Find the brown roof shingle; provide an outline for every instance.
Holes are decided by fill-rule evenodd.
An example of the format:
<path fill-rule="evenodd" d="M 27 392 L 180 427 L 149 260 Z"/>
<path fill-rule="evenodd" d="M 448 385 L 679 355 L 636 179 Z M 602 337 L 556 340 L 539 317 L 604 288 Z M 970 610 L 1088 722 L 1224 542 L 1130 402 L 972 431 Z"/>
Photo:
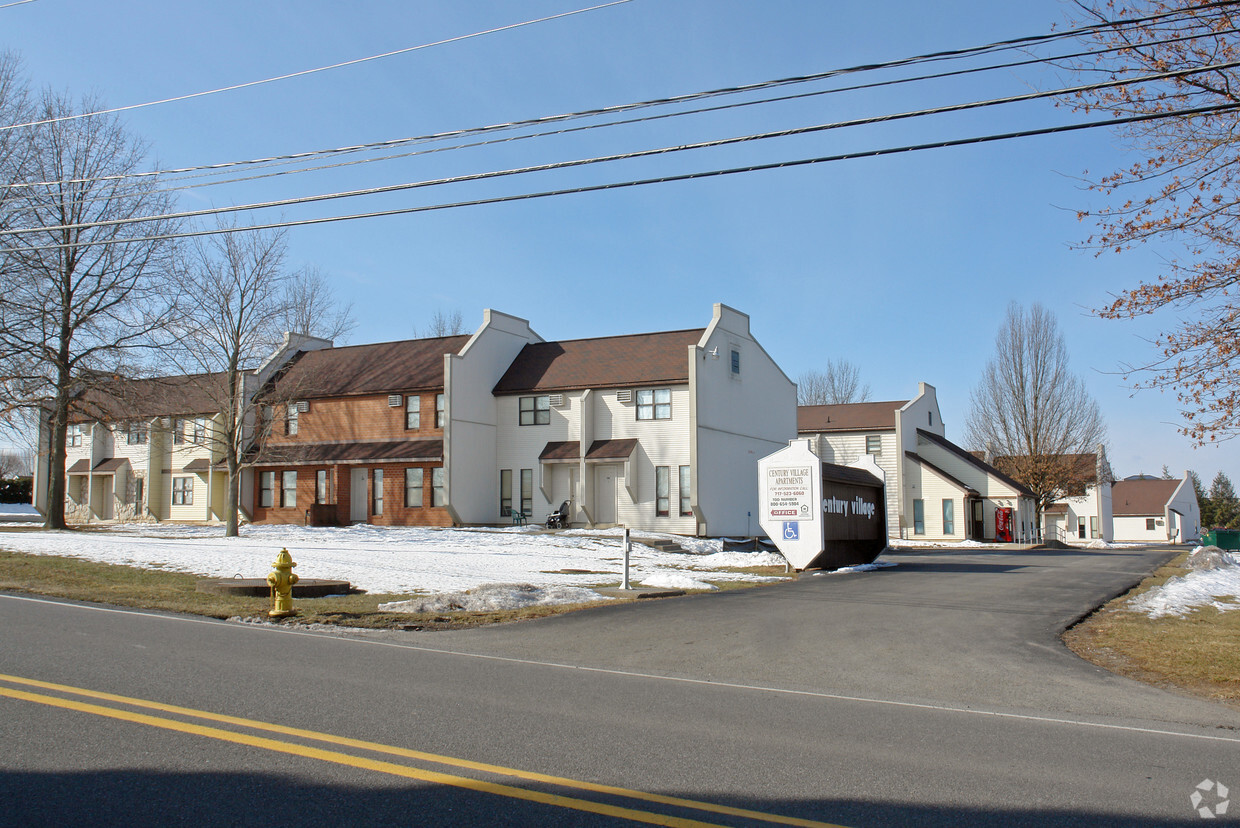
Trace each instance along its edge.
<path fill-rule="evenodd" d="M 117 378 L 98 381 L 72 404 L 71 422 L 95 419 L 110 422 L 128 420 L 151 419 L 158 416 L 214 415 L 220 411 L 226 398 L 226 373 L 209 373 L 166 377 L 135 379 Z"/>
<path fill-rule="evenodd" d="M 283 398 L 319 398 L 410 391 L 442 387 L 444 383 L 444 355 L 459 352 L 470 339 L 467 335 L 453 336 L 321 349 L 300 354 L 276 383 L 277 394 Z"/>
<path fill-rule="evenodd" d="M 1116 482 L 1112 488 L 1112 511 L 1114 516 L 1140 516 L 1163 515 L 1168 502 L 1182 481 L 1178 479 L 1156 479 L 1154 480 L 1126 480 Z"/>
<path fill-rule="evenodd" d="M 831 405 L 797 406 L 797 427 L 799 433 L 808 433 L 842 431 L 895 429 L 895 412 L 909 402 L 903 401 L 868 402 Z"/>
<path fill-rule="evenodd" d="M 615 388 L 666 383 L 684 383 L 688 381 L 687 348 L 700 340 L 705 329 L 688 330 L 527 344 L 493 389 L 493 394 L 502 395 L 537 391 L 570 390 L 592 388 Z"/>
<path fill-rule="evenodd" d="M 344 463 L 399 462 L 441 462 L 443 458 L 443 441 L 436 439 L 426 440 L 365 442 L 355 443 L 320 443 L 267 445 L 253 462 L 256 466 L 313 465 Z"/>

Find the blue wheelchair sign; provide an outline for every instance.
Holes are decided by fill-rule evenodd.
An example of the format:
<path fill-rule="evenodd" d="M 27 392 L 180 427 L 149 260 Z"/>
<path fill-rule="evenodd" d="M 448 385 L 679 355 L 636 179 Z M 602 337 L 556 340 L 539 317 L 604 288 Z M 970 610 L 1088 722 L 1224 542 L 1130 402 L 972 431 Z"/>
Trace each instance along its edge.
<path fill-rule="evenodd" d="M 799 524 L 796 522 L 783 522 L 783 540 L 799 540 Z"/>

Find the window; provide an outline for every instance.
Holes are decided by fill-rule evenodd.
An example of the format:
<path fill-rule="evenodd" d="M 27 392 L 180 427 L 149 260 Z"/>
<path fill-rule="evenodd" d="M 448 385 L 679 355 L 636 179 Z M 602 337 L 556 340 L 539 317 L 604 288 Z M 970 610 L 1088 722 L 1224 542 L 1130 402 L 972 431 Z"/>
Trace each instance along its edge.
<path fill-rule="evenodd" d="M 731 373 L 735 375 L 740 375 L 740 351 L 736 349 L 731 349 Z"/>
<path fill-rule="evenodd" d="M 1090 516 L 1090 537 L 1094 539 L 1100 538 L 1099 529 L 1099 522 L 1097 516 Z"/>
<path fill-rule="evenodd" d="M 655 468 L 656 474 L 656 516 L 665 517 L 669 515 L 669 467 L 665 466 L 658 466 Z"/>
<path fill-rule="evenodd" d="M 945 498 L 942 502 L 943 532 L 944 535 L 954 535 L 954 500 Z"/>
<path fill-rule="evenodd" d="M 924 507 L 924 501 L 920 499 L 913 500 L 914 522 L 914 534 L 919 535 L 925 535 Z"/>
<path fill-rule="evenodd" d="M 267 471 L 259 474 L 260 489 L 259 498 L 259 505 L 262 507 L 271 507 L 273 503 L 274 479 L 274 472 Z"/>
<path fill-rule="evenodd" d="M 681 516 L 692 516 L 691 499 L 692 492 L 691 485 L 690 466 L 679 466 L 679 493 L 680 507 L 679 511 Z"/>
<path fill-rule="evenodd" d="M 436 394 L 436 401 L 435 428 L 443 428 L 446 421 L 445 398 L 445 394 Z"/>
<path fill-rule="evenodd" d="M 195 418 L 193 422 L 193 433 L 192 440 L 197 445 L 202 445 L 206 443 L 207 427 L 207 418 Z"/>
<path fill-rule="evenodd" d="M 636 415 L 638 420 L 671 419 L 671 394 L 669 388 L 661 389 L 642 389 L 637 391 L 637 398 Z"/>
<path fill-rule="evenodd" d="M 283 471 L 282 475 L 281 506 L 285 508 L 292 508 L 296 507 L 297 481 L 297 475 L 296 471 Z"/>
<path fill-rule="evenodd" d="M 193 477 L 174 477 L 172 489 L 172 505 L 193 505 Z"/>
<path fill-rule="evenodd" d="M 928 412 L 928 424 L 932 426 L 933 424 L 933 412 Z"/>
<path fill-rule="evenodd" d="M 405 473 L 405 507 L 418 508 L 423 506 L 424 478 L 423 468 L 406 468 Z"/>
<path fill-rule="evenodd" d="M 406 430 L 415 430 L 420 428 L 420 406 L 421 404 L 419 395 L 408 395 L 405 400 L 406 422 L 405 426 Z"/>
<path fill-rule="evenodd" d="M 866 435 L 866 453 L 877 457 L 882 455 L 881 444 L 881 435 Z"/>
<path fill-rule="evenodd" d="M 144 478 L 140 477 L 136 477 L 134 483 L 134 504 L 136 512 L 140 511 L 143 502 L 144 490 Z"/>
<path fill-rule="evenodd" d="M 80 424 L 72 424 L 67 427 L 66 440 L 67 447 L 79 447 L 83 445 L 84 433 L 84 427 Z"/>
<path fill-rule="evenodd" d="M 147 430 L 145 424 L 137 422 L 126 423 L 127 443 L 130 445 L 141 445 L 147 443 Z"/>
<path fill-rule="evenodd" d="M 299 413 L 296 403 L 289 403 L 287 407 L 287 412 L 285 424 L 285 433 L 290 436 L 299 434 Z"/>
<path fill-rule="evenodd" d="M 505 469 L 500 471 L 500 511 L 501 517 L 510 517 L 512 514 L 512 469 Z"/>
<path fill-rule="evenodd" d="M 544 425 L 550 423 L 550 411 L 549 396 L 541 396 L 521 397 L 519 401 L 519 424 L 523 426 L 530 425 Z"/>
<path fill-rule="evenodd" d="M 321 469 L 316 472 L 316 485 L 315 502 L 319 504 L 325 504 L 329 502 L 329 495 L 328 472 Z"/>
<path fill-rule="evenodd" d="M 1146 531 L 1154 531 L 1156 527 L 1156 523 L 1154 518 L 1147 518 L 1146 521 Z"/>
<path fill-rule="evenodd" d="M 523 513 L 528 516 L 532 515 L 532 506 L 533 478 L 531 469 L 522 469 L 520 472 L 520 508 Z"/>
<path fill-rule="evenodd" d="M 172 422 L 172 441 L 174 445 L 181 445 L 185 443 L 185 420 L 181 419 L 174 419 Z"/>
<path fill-rule="evenodd" d="M 372 515 L 378 516 L 383 514 L 384 489 L 384 473 L 382 469 L 373 469 L 372 499 Z"/>
<path fill-rule="evenodd" d="M 445 501 L 444 484 L 444 469 L 441 467 L 437 467 L 432 470 L 432 506 L 443 506 Z"/>
<path fill-rule="evenodd" d="M 1086 539 L 1086 528 L 1085 519 L 1082 515 L 1082 517 L 1078 517 L 1078 538 L 1082 539 Z"/>

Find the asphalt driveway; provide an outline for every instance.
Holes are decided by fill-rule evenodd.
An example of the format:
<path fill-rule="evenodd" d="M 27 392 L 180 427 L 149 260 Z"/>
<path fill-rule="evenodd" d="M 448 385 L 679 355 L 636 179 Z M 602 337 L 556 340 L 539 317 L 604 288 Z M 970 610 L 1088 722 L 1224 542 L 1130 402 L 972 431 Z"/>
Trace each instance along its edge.
<path fill-rule="evenodd" d="M 1178 551 L 1167 546 L 1144 549 L 1004 551 L 907 550 L 883 555 L 896 566 L 869 572 L 838 575 L 810 575 L 775 587 L 643 602 L 566 615 L 519 625 L 419 635 L 419 644 L 449 650 L 682 678 L 924 704 L 937 704 L 1011 712 L 1240 727 L 1240 712 L 1119 677 L 1079 659 L 1060 642 L 1059 634 L 1074 621 L 1135 583 Z"/>

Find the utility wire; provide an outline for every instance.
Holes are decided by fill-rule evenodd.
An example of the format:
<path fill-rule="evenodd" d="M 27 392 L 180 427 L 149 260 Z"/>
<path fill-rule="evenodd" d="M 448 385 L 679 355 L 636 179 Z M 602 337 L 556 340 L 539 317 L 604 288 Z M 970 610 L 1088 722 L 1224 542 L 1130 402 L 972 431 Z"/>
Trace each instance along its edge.
<path fill-rule="evenodd" d="M 392 147 L 414 142 L 428 142 L 475 135 L 498 130 L 509 130 L 567 120 L 614 114 L 643 108 L 688 102 L 704 98 L 741 93 L 832 78 L 843 75 L 879 70 L 1024 48 L 1032 44 L 1070 38 L 1109 28 L 1122 28 L 1162 19 L 1179 14 L 1184 10 L 1175 10 L 1141 17 L 1104 22 L 1055 33 L 1010 39 L 980 46 L 934 52 L 912 57 L 876 63 L 864 64 L 821 72 L 599 108 L 478 127 L 454 130 L 420 136 L 245 160 L 86 179 L 33 183 L 20 186 L 46 186 L 89 181 L 147 177 L 226 169 L 231 167 L 267 164 Z M 1240 0 L 1219 0 L 1199 8 L 1208 9 L 1237 5 Z M 1054 59 L 1068 59 L 1074 56 L 1069 55 Z"/>
<path fill-rule="evenodd" d="M 280 229 L 355 220 L 388 217 L 449 209 L 511 202 L 701 179 L 746 173 L 798 167 L 822 163 L 871 158 L 928 150 L 972 145 L 1160 120 L 1165 118 L 1212 114 L 1240 109 L 1240 102 L 1168 111 L 982 136 L 870 150 L 731 168 L 546 191 L 326 217 L 160 234 L 129 238 L 0 249 L 0 254 L 24 253 L 73 247 L 85 247 L 210 236 L 228 233 Z"/>
<path fill-rule="evenodd" d="M 0 235 L 16 235 L 126 225 L 146 222 L 182 220 L 224 214 L 303 205 L 339 199 L 387 194 L 417 189 L 572 168 L 773 139 L 984 108 L 1011 103 L 1019 103 L 1158 80 L 1163 80 L 1240 67 L 1239 60 L 1203 67 L 1151 74 L 1135 78 L 1111 80 L 1059 89 L 876 116 L 686 144 L 509 169 L 367 188 L 246 204 L 109 220 L 0 230 Z"/>
<path fill-rule="evenodd" d="M 15 2 L 11 2 L 1 5 L 0 4 L 0 9 L 3 9 L 21 5 L 33 2 L 36 0 L 18 0 Z"/>
<path fill-rule="evenodd" d="M 242 89 L 350 66 L 500 32 L 566 17 L 630 2 L 632 0 L 612 0 L 612 2 L 508 25 L 378 54 L 263 79 L 158 100 L 19 124 L 0 126 L 0 131 L 105 115 L 202 97 L 214 94 Z"/>

